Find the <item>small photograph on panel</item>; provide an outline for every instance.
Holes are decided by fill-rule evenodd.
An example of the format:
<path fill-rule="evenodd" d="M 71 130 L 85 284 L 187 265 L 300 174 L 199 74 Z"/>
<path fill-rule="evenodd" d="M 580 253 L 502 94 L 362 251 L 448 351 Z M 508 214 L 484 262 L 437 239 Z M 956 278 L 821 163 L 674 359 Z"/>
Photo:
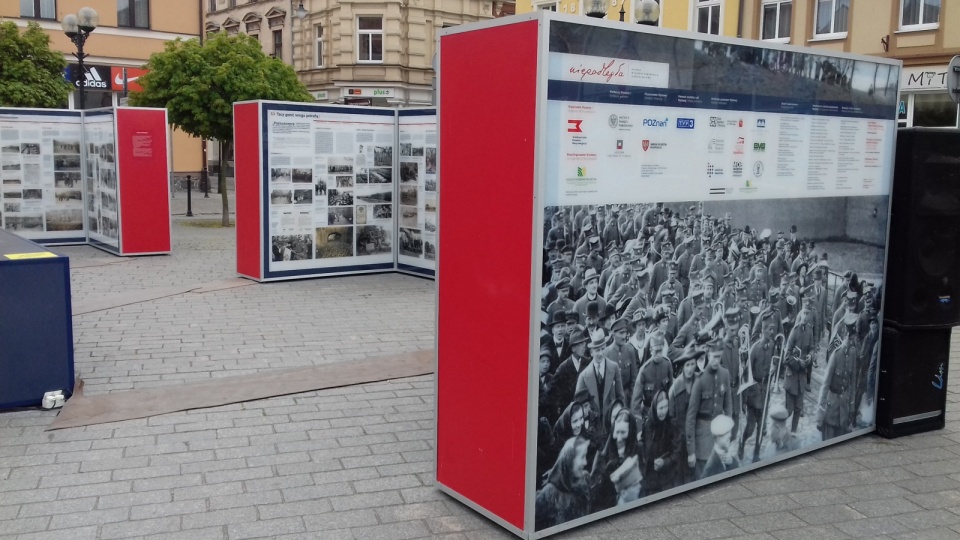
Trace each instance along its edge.
<path fill-rule="evenodd" d="M 373 206 L 373 218 L 376 220 L 387 220 L 392 219 L 392 205 L 388 204 L 378 204 Z"/>
<path fill-rule="evenodd" d="M 379 192 L 365 193 L 357 196 L 357 199 L 366 203 L 370 203 L 374 204 L 379 203 L 387 203 L 392 202 L 392 191 L 377 191 Z"/>
<path fill-rule="evenodd" d="M 412 155 L 412 143 L 400 143 L 400 157 L 407 157 Z"/>
<path fill-rule="evenodd" d="M 78 203 L 82 201 L 82 194 L 80 189 L 56 189 L 55 194 L 56 204 L 61 204 Z M 33 191 L 40 191 L 42 190 L 31 190 Z M 30 190 L 24 190 L 27 191 L 32 191 Z"/>
<path fill-rule="evenodd" d="M 107 163 L 115 163 L 115 150 L 114 143 L 109 142 L 100 146 L 99 151 L 99 156 L 101 160 Z"/>
<path fill-rule="evenodd" d="M 415 157 L 420 157 L 424 156 L 424 147 L 420 146 L 421 147 L 414 147 L 413 146 L 411 155 Z"/>
<path fill-rule="evenodd" d="M 417 207 L 404 206 L 400 206 L 400 226 L 403 227 L 414 228 L 418 227 L 418 211 Z"/>
<path fill-rule="evenodd" d="M 0 170 L 5 172 L 16 171 L 21 171 L 21 166 L 19 162 L 3 162 L 0 166 Z"/>
<path fill-rule="evenodd" d="M 430 233 L 436 233 L 437 229 L 436 221 L 436 217 L 435 213 L 430 215 L 424 215 L 424 228 L 425 232 Z"/>
<path fill-rule="evenodd" d="M 79 141 L 71 140 L 53 139 L 52 144 L 54 154 L 80 154 L 80 145 Z"/>
<path fill-rule="evenodd" d="M 322 227 L 316 229 L 316 259 L 349 257 L 353 256 L 353 226 L 349 226 L 335 227 Z"/>
<path fill-rule="evenodd" d="M 313 169 L 295 168 L 292 171 L 292 181 L 295 183 L 311 183 L 313 180 Z"/>
<path fill-rule="evenodd" d="M 425 259 L 430 260 L 435 260 L 436 256 L 436 247 L 434 242 L 428 241 L 424 241 L 424 253 Z"/>
<path fill-rule="evenodd" d="M 436 213 L 437 209 L 437 205 L 436 201 L 435 197 L 425 197 L 424 210 L 427 213 Z"/>
<path fill-rule="evenodd" d="M 393 162 L 393 148 L 389 146 L 374 146 L 374 166 L 392 166 Z"/>
<path fill-rule="evenodd" d="M 103 188 L 113 190 L 117 189 L 117 178 L 116 171 L 108 168 L 101 168 L 99 172 L 100 172 L 100 178 Z"/>
<path fill-rule="evenodd" d="M 3 199 L 23 199 L 22 190 L 17 190 L 15 191 L 3 191 Z"/>
<path fill-rule="evenodd" d="M 327 192 L 327 182 L 324 180 L 317 180 L 314 187 L 314 195 L 319 196 L 325 196 Z"/>
<path fill-rule="evenodd" d="M 417 205 L 418 201 L 418 191 L 416 187 L 405 187 L 400 189 L 400 195 L 399 199 L 401 204 L 410 205 Z"/>
<path fill-rule="evenodd" d="M 80 172 L 54 172 L 55 182 L 55 187 L 62 187 L 71 188 L 80 183 Z"/>
<path fill-rule="evenodd" d="M 3 145 L 0 149 L 0 154 L 19 154 L 20 150 L 20 144 L 9 144 L 7 145 Z"/>
<path fill-rule="evenodd" d="M 59 155 L 54 157 L 54 166 L 57 171 L 80 171 L 80 155 Z"/>
<path fill-rule="evenodd" d="M 23 200 L 41 200 L 43 197 L 43 189 L 23 189 Z"/>
<path fill-rule="evenodd" d="M 287 168 L 271 168 L 270 173 L 270 178 L 271 182 L 278 183 L 282 183 L 291 182 L 292 176 L 292 170 Z"/>
<path fill-rule="evenodd" d="M 40 155 L 40 143 L 22 143 L 20 146 L 20 153 L 24 155 Z"/>
<path fill-rule="evenodd" d="M 300 235 L 278 235 L 272 237 L 271 246 L 271 260 L 274 262 L 286 261 L 307 260 L 311 259 L 312 249 L 313 249 L 312 238 L 310 234 L 302 234 Z"/>
<path fill-rule="evenodd" d="M 437 154 L 437 149 L 434 147 L 426 147 L 425 150 L 425 174 L 436 174 Z"/>
<path fill-rule="evenodd" d="M 341 175 L 336 177 L 336 184 L 338 188 L 347 188 L 354 187 L 354 177 L 351 175 Z"/>
<path fill-rule="evenodd" d="M 87 226 L 89 231 L 94 233 L 98 233 L 97 222 L 96 216 L 92 214 L 88 214 L 87 221 Z"/>
<path fill-rule="evenodd" d="M 117 204 L 116 197 L 113 193 L 101 192 L 101 207 L 105 210 L 113 212 L 117 211 Z"/>
<path fill-rule="evenodd" d="M 376 168 L 370 169 L 369 176 L 369 183 L 387 184 L 393 182 L 392 168 Z"/>
<path fill-rule="evenodd" d="M 400 164 L 400 171 L 401 183 L 404 184 L 416 183 L 419 176 L 419 164 L 415 162 L 405 162 Z"/>
<path fill-rule="evenodd" d="M 421 231 L 414 229 L 400 227 L 398 238 L 399 245 L 398 245 L 400 254 L 412 257 L 420 257 L 423 253 L 423 240 Z"/>
<path fill-rule="evenodd" d="M 328 207 L 328 225 L 350 225 L 354 224 L 353 207 Z"/>
<path fill-rule="evenodd" d="M 4 203 L 3 208 L 4 212 L 11 213 L 20 213 L 20 203 Z"/>
<path fill-rule="evenodd" d="M 424 182 L 424 188 L 426 192 L 436 192 L 437 188 L 437 181 L 434 179 L 426 179 Z"/>
<path fill-rule="evenodd" d="M 376 225 L 358 226 L 356 241 L 356 256 L 383 254 L 392 252 L 392 248 L 389 231 L 383 227 Z"/>
<path fill-rule="evenodd" d="M 354 157 L 342 156 L 340 157 L 332 157 L 328 159 L 328 174 L 352 174 L 354 171 Z"/>
<path fill-rule="evenodd" d="M 356 184 L 364 184 L 368 183 L 369 179 L 367 169 L 363 168 L 358 170 L 355 176 L 355 180 Z"/>
<path fill-rule="evenodd" d="M 17 177 L 10 178 L 3 178 L 2 183 L 3 186 L 21 186 L 22 182 L 21 178 Z"/>
<path fill-rule="evenodd" d="M 118 225 L 116 219 L 110 217 L 102 216 L 101 219 L 101 234 L 111 238 L 116 239 L 119 237 L 119 230 Z"/>
<path fill-rule="evenodd" d="M 312 190 L 308 189 L 298 189 L 294 191 L 294 204 L 313 204 L 313 194 Z"/>
<path fill-rule="evenodd" d="M 360 205 L 356 207 L 355 217 L 356 215 L 356 224 L 360 225 L 364 225 L 367 223 L 368 207 L 365 205 Z"/>
<path fill-rule="evenodd" d="M 83 213 L 82 209 L 63 209 L 61 210 L 51 210 L 46 213 L 46 231 L 71 231 L 83 229 Z"/>
<path fill-rule="evenodd" d="M 333 206 L 351 206 L 354 204 L 353 191 L 336 189 L 332 188 L 328 190 L 328 205 Z"/>
<path fill-rule="evenodd" d="M 43 229 L 43 217 L 38 215 L 39 216 L 22 216 L 12 217 L 8 216 L 5 220 L 6 229 L 12 231 L 38 231 Z"/>
<path fill-rule="evenodd" d="M 270 200 L 271 198 L 271 204 L 278 205 L 288 204 L 292 204 L 293 200 L 292 190 L 272 190 Z"/>

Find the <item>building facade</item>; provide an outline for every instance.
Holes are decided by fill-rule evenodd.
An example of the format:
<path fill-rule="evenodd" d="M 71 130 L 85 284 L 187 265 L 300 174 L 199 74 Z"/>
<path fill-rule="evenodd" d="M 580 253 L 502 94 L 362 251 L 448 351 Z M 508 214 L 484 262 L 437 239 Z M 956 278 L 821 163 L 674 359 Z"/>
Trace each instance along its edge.
<path fill-rule="evenodd" d="M 264 52 L 273 57 L 281 59 L 287 64 L 291 64 L 293 14 L 296 8 L 292 9 L 290 0 L 201 0 L 204 11 L 204 29 L 206 34 L 223 31 L 229 35 L 241 33 L 247 34 L 258 39 Z"/>
<path fill-rule="evenodd" d="M 202 16 L 201 8 L 195 0 L 0 0 L 0 19 L 14 21 L 18 26 L 25 27 L 30 22 L 36 22 L 50 37 L 51 49 L 62 52 L 69 63 L 65 76 L 76 85 L 85 83 L 85 108 L 92 108 L 125 105 L 128 92 L 137 89 L 136 79 L 152 53 L 162 51 L 166 41 L 178 38 L 189 39 L 200 35 Z M 65 15 L 77 13 L 83 7 L 92 7 L 99 14 L 99 24 L 84 45 L 86 74 L 80 74 L 72 54 L 78 49 L 63 32 L 61 22 Z M 202 153 L 200 141 L 174 129 L 172 135 L 173 171 L 200 171 L 202 162 Z M 71 108 L 79 108 L 78 92 L 74 90 L 65 106 Z"/>

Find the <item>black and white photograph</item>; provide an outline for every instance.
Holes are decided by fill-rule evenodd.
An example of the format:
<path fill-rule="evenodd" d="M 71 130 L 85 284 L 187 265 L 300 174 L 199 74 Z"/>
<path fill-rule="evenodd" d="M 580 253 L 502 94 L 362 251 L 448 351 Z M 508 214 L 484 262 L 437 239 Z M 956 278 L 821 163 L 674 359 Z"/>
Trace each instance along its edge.
<path fill-rule="evenodd" d="M 427 213 L 436 213 L 437 207 L 435 198 L 427 197 L 424 203 L 424 211 Z"/>
<path fill-rule="evenodd" d="M 377 203 L 387 203 L 392 202 L 392 191 L 378 191 L 376 192 L 358 194 L 357 199 L 366 203 L 376 204 Z"/>
<path fill-rule="evenodd" d="M 270 168 L 270 178 L 271 182 L 278 183 L 282 183 L 291 182 L 292 176 L 292 170 L 288 168 Z"/>
<path fill-rule="evenodd" d="M 355 180 L 356 184 L 364 184 L 368 183 L 368 174 L 367 169 L 363 168 L 362 169 L 358 169 L 355 175 Z"/>
<path fill-rule="evenodd" d="M 406 256 L 415 257 L 420 257 L 423 253 L 423 243 L 422 234 L 419 230 L 399 227 L 398 242 L 399 253 Z"/>
<path fill-rule="evenodd" d="M 100 195 L 101 202 L 101 206 L 104 210 L 112 212 L 116 212 L 117 208 L 117 203 L 115 194 L 105 192 L 101 192 Z"/>
<path fill-rule="evenodd" d="M 40 143 L 21 143 L 20 148 L 20 153 L 26 155 L 40 155 Z"/>
<path fill-rule="evenodd" d="M 332 189 L 328 189 L 327 197 L 329 206 L 352 206 L 354 203 L 353 194 L 351 190 Z"/>
<path fill-rule="evenodd" d="M 0 154 L 20 154 L 20 144 L 7 144 L 0 147 Z"/>
<path fill-rule="evenodd" d="M 392 183 L 393 179 L 393 168 L 375 168 L 369 170 L 369 183 L 374 184 L 385 184 Z"/>
<path fill-rule="evenodd" d="M 10 178 L 4 178 L 0 183 L 5 186 L 21 186 L 22 182 L 21 178 L 17 177 Z"/>
<path fill-rule="evenodd" d="M 80 142 L 76 140 L 67 140 L 53 139 L 52 144 L 54 154 L 80 154 Z"/>
<path fill-rule="evenodd" d="M 105 216 L 100 216 L 100 234 L 116 240 L 119 236 L 119 230 L 116 219 Z"/>
<path fill-rule="evenodd" d="M 275 190 L 277 189 L 271 191 L 271 197 L 270 195 L 271 204 L 277 205 L 288 204 L 292 204 L 293 200 L 292 190 Z"/>
<path fill-rule="evenodd" d="M 406 205 L 417 205 L 418 199 L 418 189 L 415 187 L 402 187 L 400 190 L 399 199 L 400 203 Z"/>
<path fill-rule="evenodd" d="M 354 187 L 354 176 L 350 175 L 335 176 L 337 188 L 347 188 Z"/>
<path fill-rule="evenodd" d="M 392 253 L 391 235 L 389 230 L 377 225 L 357 226 L 356 237 L 356 256 Z"/>
<path fill-rule="evenodd" d="M 424 190 L 427 192 L 436 192 L 437 188 L 437 180 L 429 178 L 424 181 Z"/>
<path fill-rule="evenodd" d="M 425 150 L 425 173 L 429 175 L 432 174 L 436 174 L 437 154 L 437 149 L 434 147 L 426 147 Z"/>
<path fill-rule="evenodd" d="M 393 165 L 393 147 L 389 146 L 374 146 L 374 166 L 381 167 L 389 167 Z"/>
<path fill-rule="evenodd" d="M 4 220 L 4 224 L 7 231 L 38 231 L 43 230 L 43 217 L 38 215 L 39 216 L 7 216 Z"/>
<path fill-rule="evenodd" d="M 315 255 L 316 259 L 331 258 L 350 257 L 354 255 L 354 226 L 333 226 L 331 227 L 321 227 L 316 229 L 315 236 L 315 244 L 316 248 Z"/>
<path fill-rule="evenodd" d="M 400 178 L 402 184 L 416 183 L 419 177 L 419 165 L 415 162 L 402 162 L 400 165 Z"/>
<path fill-rule="evenodd" d="M 400 143 L 400 157 L 408 157 L 412 155 L 412 143 Z"/>
<path fill-rule="evenodd" d="M 295 183 L 312 183 L 313 179 L 313 170 L 308 168 L 293 168 L 292 171 L 292 181 Z"/>
<path fill-rule="evenodd" d="M 392 219 L 392 205 L 388 204 L 378 204 L 373 206 L 373 218 L 379 220 Z"/>
<path fill-rule="evenodd" d="M 436 233 L 437 229 L 436 218 L 435 214 L 431 215 L 424 215 L 424 231 L 427 233 Z"/>
<path fill-rule="evenodd" d="M 71 188 L 76 185 L 79 186 L 80 180 L 80 172 L 55 172 L 54 175 L 55 183 L 55 187 L 64 187 Z"/>
<path fill-rule="evenodd" d="M 424 258 L 427 260 L 436 260 L 436 247 L 434 243 L 430 241 L 424 241 Z"/>
<path fill-rule="evenodd" d="M 100 159 L 106 163 L 115 163 L 115 150 L 114 143 L 108 142 L 99 146 L 98 153 Z"/>
<path fill-rule="evenodd" d="M 55 199 L 57 204 L 82 203 L 82 193 L 80 189 L 55 189 L 54 191 Z"/>
<path fill-rule="evenodd" d="M 400 227 L 417 228 L 418 226 L 418 211 L 417 207 L 405 206 L 399 206 L 400 218 Z"/>
<path fill-rule="evenodd" d="M 411 153 L 412 156 L 416 157 L 420 157 L 424 156 L 424 147 L 420 146 L 418 147 L 413 147 Z"/>
<path fill-rule="evenodd" d="M 116 172 L 111 168 L 103 168 L 103 167 L 99 169 L 100 180 L 103 188 L 107 189 L 116 190 L 117 188 L 117 177 Z"/>
<path fill-rule="evenodd" d="M 354 224 L 354 220 L 353 207 L 328 207 L 328 225 L 350 225 Z"/>
<path fill-rule="evenodd" d="M 325 196 L 327 191 L 327 185 L 326 181 L 322 180 L 317 180 L 314 187 L 314 195 L 318 196 Z"/>
<path fill-rule="evenodd" d="M 83 213 L 82 209 L 62 209 L 60 210 L 50 210 L 46 212 L 46 231 L 64 231 L 83 230 Z"/>
<path fill-rule="evenodd" d="M 354 171 L 354 157 L 332 157 L 328 159 L 328 164 L 327 168 L 328 174 L 352 174 Z"/>
<path fill-rule="evenodd" d="M 0 171 L 8 172 L 13 171 L 21 171 L 21 164 L 18 162 L 3 162 L 0 166 Z"/>
<path fill-rule="evenodd" d="M 22 190 L 18 190 L 16 191 L 3 191 L 2 195 L 4 199 L 23 199 Z"/>
<path fill-rule="evenodd" d="M 16 213 L 20 212 L 20 203 L 3 203 L 3 208 L 4 212 L 11 213 L 9 212 Z"/>
<path fill-rule="evenodd" d="M 294 204 L 313 204 L 313 191 L 309 189 L 297 189 L 293 191 L 294 200 Z"/>
<path fill-rule="evenodd" d="M 271 240 L 271 258 L 272 262 L 303 260 L 308 260 L 312 258 L 313 245 L 311 235 L 307 234 L 299 235 L 281 235 L 273 236 Z"/>
<path fill-rule="evenodd" d="M 364 205 L 359 205 L 355 207 L 355 224 L 360 225 L 367 225 L 368 206 Z"/>
<path fill-rule="evenodd" d="M 23 189 L 23 200 L 39 200 L 43 198 L 43 189 Z"/>
<path fill-rule="evenodd" d="M 56 155 L 54 158 L 54 168 L 58 171 L 79 171 L 81 162 L 79 155 Z"/>
<path fill-rule="evenodd" d="M 886 221 L 887 196 L 702 202 L 609 204 L 545 208 L 541 304 L 542 329 L 538 377 L 539 418 L 535 527 L 540 530 L 758 462 L 872 426 L 874 418 Z"/>

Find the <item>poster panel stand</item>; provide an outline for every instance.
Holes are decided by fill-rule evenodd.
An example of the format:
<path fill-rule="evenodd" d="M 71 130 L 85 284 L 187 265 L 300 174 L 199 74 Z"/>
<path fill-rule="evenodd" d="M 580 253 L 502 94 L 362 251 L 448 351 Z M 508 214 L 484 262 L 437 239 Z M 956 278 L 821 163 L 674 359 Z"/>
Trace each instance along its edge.
<path fill-rule="evenodd" d="M 524 539 L 543 537 L 873 431 L 882 285 L 885 267 L 900 61 L 630 25 L 542 11 L 444 30 L 441 34 L 439 83 L 440 173 L 457 180 L 442 189 L 438 268 L 437 479 L 440 488 Z M 512 69 L 475 71 L 510 57 Z"/>
<path fill-rule="evenodd" d="M 437 147 L 438 139 L 436 110 L 432 108 L 420 109 L 398 109 L 398 132 L 399 178 L 397 204 L 398 240 L 397 269 L 402 272 L 416 275 L 433 277 L 435 272 L 439 177 L 437 167 Z"/>

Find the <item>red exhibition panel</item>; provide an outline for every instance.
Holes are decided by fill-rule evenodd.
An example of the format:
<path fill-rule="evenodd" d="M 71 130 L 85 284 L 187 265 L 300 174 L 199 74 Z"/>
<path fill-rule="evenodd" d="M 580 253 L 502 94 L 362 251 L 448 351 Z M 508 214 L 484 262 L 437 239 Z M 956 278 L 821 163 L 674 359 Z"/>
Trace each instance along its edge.
<path fill-rule="evenodd" d="M 261 167 L 260 156 L 260 103 L 243 103 L 234 105 L 234 126 L 235 162 L 237 264 L 237 273 L 256 279 L 261 279 L 261 240 L 262 234 L 260 228 L 261 199 L 260 174 Z"/>
<path fill-rule="evenodd" d="M 538 23 L 534 21 L 441 37 L 440 137 L 440 176 L 448 179 L 440 193 L 441 228 L 438 269 L 438 418 L 437 481 L 516 527 L 524 529 L 524 516 L 531 311 L 534 215 L 534 176 Z M 496 69 L 507 58 L 510 69 Z"/>
<path fill-rule="evenodd" d="M 117 140 L 119 172 L 121 252 L 125 255 L 163 253 L 171 251 L 169 193 L 169 164 L 166 111 L 161 109 L 117 108 L 116 113 Z"/>

